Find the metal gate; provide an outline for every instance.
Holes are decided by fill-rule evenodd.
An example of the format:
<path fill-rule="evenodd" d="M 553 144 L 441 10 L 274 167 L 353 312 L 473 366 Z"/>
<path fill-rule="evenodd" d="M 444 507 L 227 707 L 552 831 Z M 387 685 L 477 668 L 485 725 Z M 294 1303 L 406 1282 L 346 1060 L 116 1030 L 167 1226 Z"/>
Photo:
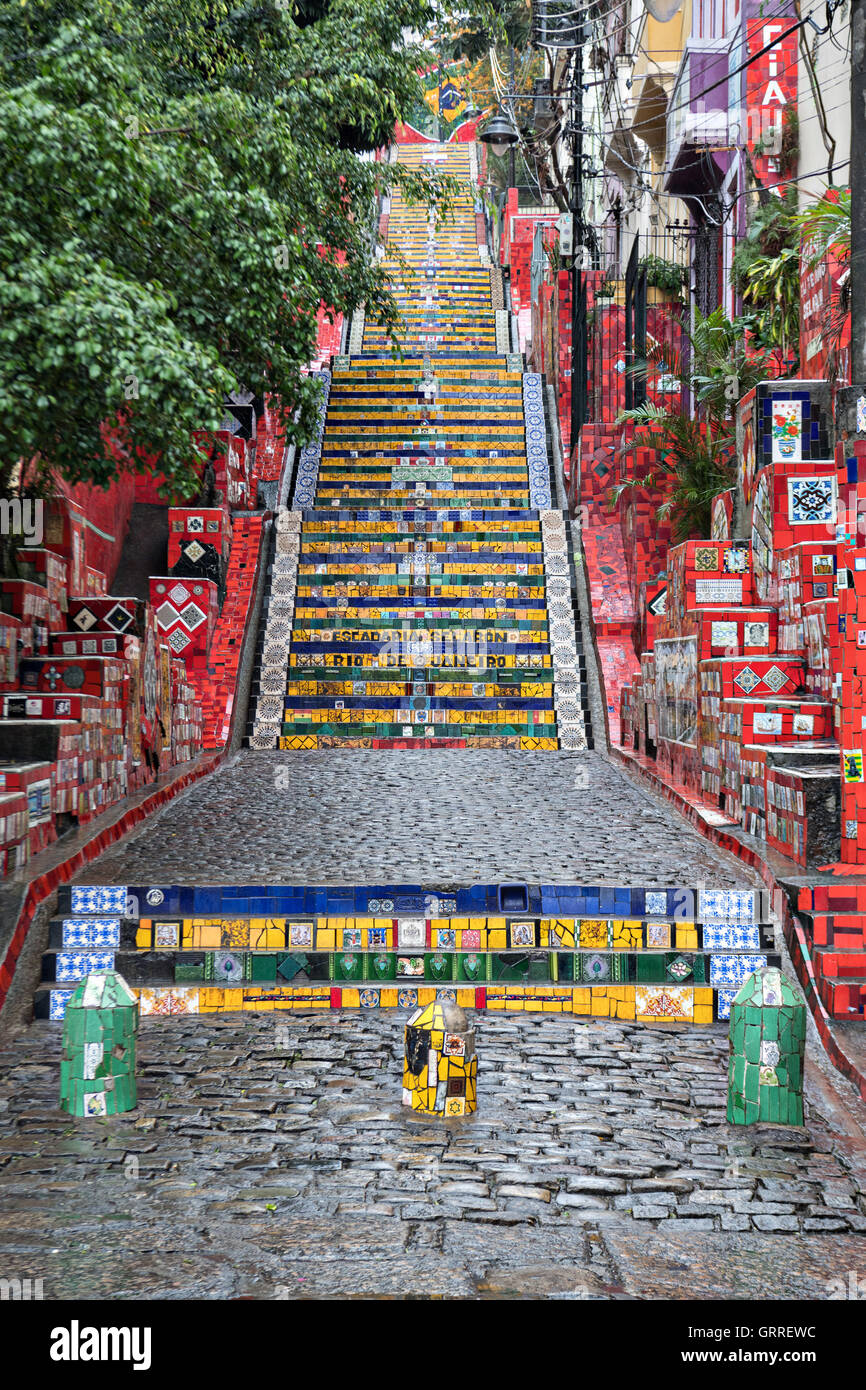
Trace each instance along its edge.
<path fill-rule="evenodd" d="M 576 447 L 582 427 L 587 418 L 587 355 L 588 351 L 586 274 L 576 270 L 574 297 L 572 309 L 572 369 L 571 392 L 571 426 L 570 437 L 572 450 Z"/>
<path fill-rule="evenodd" d="M 639 239 L 635 237 L 625 274 L 625 312 L 624 345 L 625 379 L 625 408 L 630 409 L 643 404 L 646 399 L 646 373 L 634 371 L 636 367 L 641 367 L 645 364 L 647 355 L 647 272 L 645 263 L 641 264 L 639 256 Z"/>

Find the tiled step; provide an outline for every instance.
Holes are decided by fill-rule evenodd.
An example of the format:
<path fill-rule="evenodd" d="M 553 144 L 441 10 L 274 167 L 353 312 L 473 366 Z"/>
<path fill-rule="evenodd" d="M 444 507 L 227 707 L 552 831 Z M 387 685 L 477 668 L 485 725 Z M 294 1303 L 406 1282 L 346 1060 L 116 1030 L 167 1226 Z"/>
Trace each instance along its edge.
<path fill-rule="evenodd" d="M 335 888 L 297 886 L 60 888 L 58 916 L 51 922 L 36 1004 L 37 1017 L 60 1019 L 76 982 L 86 974 L 117 968 L 140 999 L 143 1014 L 353 1007 L 411 1007 L 437 997 L 453 997 L 468 1006 L 705 1023 L 727 1017 L 733 996 L 754 968 L 777 963 L 765 894 L 748 890 L 603 888 L 574 885 L 498 884 L 436 889 L 394 884 Z"/>
<path fill-rule="evenodd" d="M 590 741 L 582 646 L 572 585 L 573 564 L 566 518 L 552 511 L 541 380 L 514 370 L 515 358 L 497 351 L 499 323 L 491 295 L 489 270 L 477 260 L 474 193 L 467 184 L 451 227 L 392 196 L 388 236 L 406 262 L 385 261 L 404 313 L 403 334 L 410 357 L 396 362 L 384 332 L 368 319 L 354 327 L 350 357 L 334 361 L 320 441 L 311 448 L 291 530 L 267 600 L 250 742 L 261 748 L 476 746 L 540 750 L 587 747 Z M 444 152 L 445 167 L 466 170 L 473 166 L 464 154 Z"/>

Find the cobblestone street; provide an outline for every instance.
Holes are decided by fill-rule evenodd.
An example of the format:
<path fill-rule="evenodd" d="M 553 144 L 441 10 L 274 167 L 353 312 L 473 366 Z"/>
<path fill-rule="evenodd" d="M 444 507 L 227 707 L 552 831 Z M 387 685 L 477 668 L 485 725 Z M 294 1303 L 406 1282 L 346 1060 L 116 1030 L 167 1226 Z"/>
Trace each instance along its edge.
<path fill-rule="evenodd" d="M 715 850 L 673 811 L 636 787 L 623 772 L 598 753 L 507 753 L 471 749 L 451 751 L 394 751 L 330 750 L 278 753 L 246 752 L 170 804 L 137 833 L 103 855 L 85 875 L 89 882 L 272 882 L 475 882 L 523 878 L 551 882 L 665 885 L 701 881 L 720 887 L 742 884 L 747 876 L 742 867 Z"/>
<path fill-rule="evenodd" d="M 58 1034 L 37 1025 L 0 1053 L 0 1254 L 5 1277 L 42 1277 L 47 1298 L 285 1298 L 453 1296 L 475 1298 L 828 1298 L 835 1279 L 866 1275 L 866 1198 L 856 1178 L 864 1143 L 835 1136 L 826 1095 L 813 1071 L 805 1131 L 763 1126 L 737 1131 L 725 1123 L 726 1028 L 664 1028 L 487 1014 L 479 1019 L 479 1112 L 449 1126 L 412 1121 L 399 1105 L 403 1016 L 344 1013 L 313 1017 L 144 1021 L 139 1046 L 139 1109 L 119 1120 L 75 1121 L 57 1111 Z"/>

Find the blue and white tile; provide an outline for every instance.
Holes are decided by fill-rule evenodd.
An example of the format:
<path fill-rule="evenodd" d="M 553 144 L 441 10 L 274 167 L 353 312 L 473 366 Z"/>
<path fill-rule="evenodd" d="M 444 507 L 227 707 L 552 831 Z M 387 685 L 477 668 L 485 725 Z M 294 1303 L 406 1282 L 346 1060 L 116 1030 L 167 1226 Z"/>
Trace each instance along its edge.
<path fill-rule="evenodd" d="M 713 924 L 704 926 L 702 945 L 705 951 L 737 951 L 760 950 L 760 929 L 758 925 L 742 926 Z"/>
<path fill-rule="evenodd" d="M 766 955 L 710 955 L 710 984 L 715 985 L 735 985 L 740 986 L 758 969 L 767 965 Z"/>
<path fill-rule="evenodd" d="M 55 977 L 57 981 L 81 981 L 88 973 L 114 970 L 114 952 L 71 952 L 61 951 L 57 953 Z"/>
<path fill-rule="evenodd" d="M 65 1018 L 65 1014 L 68 1003 L 74 992 L 73 990 L 55 990 L 50 991 L 50 1019 L 53 1021 L 61 1021 Z"/>
<path fill-rule="evenodd" d="M 755 919 L 755 893 L 751 890 L 723 890 L 699 889 L 699 919 L 704 923 L 738 925 L 752 924 Z"/>
<path fill-rule="evenodd" d="M 64 919 L 62 923 L 62 944 L 64 948 L 120 948 L 120 919 L 99 919 L 88 920 Z"/>

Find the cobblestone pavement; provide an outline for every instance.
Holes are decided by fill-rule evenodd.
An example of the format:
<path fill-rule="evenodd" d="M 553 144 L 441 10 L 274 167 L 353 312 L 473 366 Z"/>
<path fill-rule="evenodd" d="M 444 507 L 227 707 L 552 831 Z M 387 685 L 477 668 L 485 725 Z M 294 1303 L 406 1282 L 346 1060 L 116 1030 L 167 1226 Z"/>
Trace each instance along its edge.
<path fill-rule="evenodd" d="M 57 1111 L 59 1031 L 39 1024 L 0 1051 L 0 1267 L 3 1277 L 43 1278 L 45 1298 L 423 1297 L 430 1293 L 473 1298 L 828 1298 L 833 1278 L 866 1277 L 866 1199 L 831 1130 L 832 1113 L 816 1082 L 805 1129 L 728 1127 L 725 1118 L 725 1027 L 680 1029 L 487 1014 L 478 1019 L 480 1111 L 448 1126 L 414 1120 L 399 1105 L 403 1017 L 347 1013 L 279 1019 L 260 1015 L 144 1021 L 139 1043 L 139 1111 L 107 1121 L 75 1121 Z"/>
<path fill-rule="evenodd" d="M 171 802 L 138 833 L 107 852 L 80 876 L 88 882 L 153 883 L 260 883 L 492 882 L 520 878 L 532 881 L 660 885 L 692 884 L 702 879 L 715 886 L 742 886 L 746 870 L 715 850 L 669 807 L 639 789 L 626 775 L 598 753 L 505 753 L 498 750 L 374 751 L 324 750 L 315 752 L 264 753 L 245 751 L 220 771 Z"/>

